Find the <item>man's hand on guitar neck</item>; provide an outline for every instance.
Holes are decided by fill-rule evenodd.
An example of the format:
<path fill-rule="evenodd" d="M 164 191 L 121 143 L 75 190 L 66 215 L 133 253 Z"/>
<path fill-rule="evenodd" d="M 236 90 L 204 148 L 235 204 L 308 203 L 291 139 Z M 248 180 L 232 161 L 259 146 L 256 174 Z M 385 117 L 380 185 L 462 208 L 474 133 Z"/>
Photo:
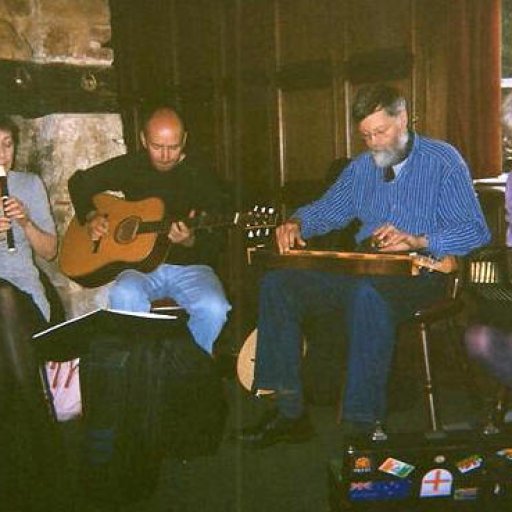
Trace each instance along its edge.
<path fill-rule="evenodd" d="M 292 218 L 276 228 L 276 241 L 279 252 L 281 254 L 288 252 L 291 248 L 304 247 L 306 246 L 306 242 L 302 239 L 300 220 Z"/>
<path fill-rule="evenodd" d="M 186 222 L 181 221 L 171 223 L 170 229 L 168 235 L 169 240 L 174 244 L 179 244 L 185 247 L 193 247 L 195 242 L 195 230 L 186 225 Z M 195 217 L 195 210 L 192 210 L 188 216 L 191 219 Z"/>
<path fill-rule="evenodd" d="M 109 231 L 109 225 L 107 215 L 101 214 L 96 211 L 92 211 L 87 214 L 86 219 L 86 228 L 91 240 L 96 241 L 100 240 L 103 236 L 107 236 Z"/>

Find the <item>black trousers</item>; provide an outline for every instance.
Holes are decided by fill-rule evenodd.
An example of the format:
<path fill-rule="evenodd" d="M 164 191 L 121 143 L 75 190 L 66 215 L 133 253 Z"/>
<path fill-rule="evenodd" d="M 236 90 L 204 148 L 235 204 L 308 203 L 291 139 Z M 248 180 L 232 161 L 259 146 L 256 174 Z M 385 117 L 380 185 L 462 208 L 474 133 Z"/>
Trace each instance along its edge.
<path fill-rule="evenodd" d="M 0 476 L 0 495 L 7 509 L 14 511 L 32 511 L 65 510 L 67 501 L 66 493 L 69 487 L 66 483 L 65 453 L 45 394 L 39 366 L 31 339 L 33 333 L 45 327 L 46 323 L 31 297 L 5 280 L 0 280 Z"/>

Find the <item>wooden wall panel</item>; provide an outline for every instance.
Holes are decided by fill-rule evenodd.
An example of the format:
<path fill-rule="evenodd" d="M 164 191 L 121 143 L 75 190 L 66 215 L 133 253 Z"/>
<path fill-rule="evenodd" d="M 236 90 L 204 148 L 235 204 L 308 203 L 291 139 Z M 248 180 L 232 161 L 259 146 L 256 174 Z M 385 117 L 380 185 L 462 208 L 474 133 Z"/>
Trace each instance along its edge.
<path fill-rule="evenodd" d="M 413 0 L 388 0 L 384 1 L 364 0 L 349 0 L 347 11 L 348 22 L 346 26 L 348 54 L 365 53 L 385 48 L 410 47 L 412 29 L 411 25 Z"/>
<path fill-rule="evenodd" d="M 282 181 L 282 196 L 283 206 L 288 214 L 298 206 L 311 201 L 323 190 L 328 169 L 335 156 L 334 131 L 334 115 L 332 89 L 312 89 L 295 91 L 284 93 L 282 102 L 283 122 L 283 149 L 284 155 Z"/>
<path fill-rule="evenodd" d="M 174 2 L 172 25 L 175 43 L 173 55 L 176 71 L 173 77 L 178 101 L 186 117 L 190 136 L 189 147 L 201 152 L 204 157 L 220 175 L 224 175 L 222 148 L 222 110 L 220 109 L 221 83 L 219 62 L 223 44 L 218 4 L 204 0 L 195 0 L 191 2 Z"/>
<path fill-rule="evenodd" d="M 350 128 L 350 115 L 346 108 L 347 102 L 347 77 L 345 65 L 347 49 L 346 42 L 346 26 L 348 22 L 347 9 L 347 1 L 332 0 L 331 4 L 330 15 L 331 28 L 332 62 L 334 72 L 333 81 L 333 104 L 334 114 L 333 118 L 334 126 L 334 152 L 336 157 L 344 157 L 348 156 L 348 139 L 347 134 Z"/>
<path fill-rule="evenodd" d="M 334 157 L 334 139 L 333 106 L 331 89 L 312 89 L 283 93 L 283 141 L 285 162 L 283 172 L 283 184 L 297 180 L 314 180 L 323 179 L 323 175 Z"/>
<path fill-rule="evenodd" d="M 244 80 L 251 78 L 256 81 L 266 80 L 274 69 L 275 63 L 275 49 L 274 0 L 242 0 L 238 1 L 239 14 L 238 19 L 239 27 L 229 27 L 233 30 L 239 30 L 240 36 L 239 40 L 240 62 Z"/>
<path fill-rule="evenodd" d="M 447 38 L 448 22 L 447 16 L 448 4 L 443 0 L 418 0 L 416 4 L 416 12 L 415 17 L 417 29 L 415 35 L 415 48 L 416 62 L 414 79 L 416 95 L 414 104 L 417 121 L 415 127 L 418 131 L 439 139 L 446 139 L 447 131 L 447 121 L 450 110 L 448 102 L 448 64 L 445 50 Z"/>
<path fill-rule="evenodd" d="M 349 88 L 347 83 L 340 75 L 333 85 L 333 105 L 334 113 L 333 117 L 334 127 L 334 153 L 335 157 L 349 157 L 349 146 L 351 126 L 350 121 L 350 113 L 347 107 L 348 92 Z"/>
<path fill-rule="evenodd" d="M 242 205 L 258 204 L 271 202 L 276 188 L 276 175 L 275 171 L 277 166 L 273 137 L 273 118 L 274 112 L 272 100 L 267 89 L 263 87 L 251 87 L 247 86 L 242 93 L 241 102 L 241 108 L 240 133 L 238 134 L 240 147 L 240 178 L 243 182 L 240 200 Z"/>
<path fill-rule="evenodd" d="M 235 83 L 238 113 L 234 136 L 238 158 L 240 186 L 240 200 L 243 205 L 262 202 L 267 203 L 272 202 L 277 184 L 278 166 L 276 132 L 277 106 L 275 86 L 275 45 L 274 2 L 270 0 L 246 0 L 239 2 L 239 21 L 237 47 L 234 52 L 238 62 L 238 70 Z"/>
<path fill-rule="evenodd" d="M 194 133 L 192 139 L 216 161 L 221 172 L 232 159 L 227 153 L 237 148 L 236 132 L 259 133 L 257 146 L 270 152 L 273 167 L 266 172 L 282 174 L 275 151 L 285 142 L 281 135 L 289 137 L 277 121 L 277 100 L 280 93 L 300 89 L 312 91 L 332 89 L 332 102 L 330 143 L 322 145 L 332 154 L 333 144 L 336 157 L 358 148 L 345 139 L 352 131 L 347 109 L 351 99 L 346 93 L 361 84 L 350 74 L 361 55 L 384 55 L 391 50 L 399 50 L 413 59 L 409 69 L 404 68 L 411 81 L 406 84 L 411 96 L 416 126 L 433 136 L 444 137 L 448 107 L 446 100 L 446 65 L 443 48 L 446 25 L 446 2 L 442 0 L 255 0 L 155 0 L 150 3 L 111 0 L 116 66 L 119 72 L 120 103 L 124 111 L 131 112 L 140 100 L 159 93 L 184 102 Z M 250 90 L 260 88 L 255 97 L 265 98 L 265 123 L 261 122 L 254 128 L 248 125 L 254 116 Z M 254 183 L 253 173 L 263 171 L 255 166 L 244 172 L 250 186 Z M 389 73 L 395 70 L 397 62 L 389 61 Z M 294 115 L 293 123 L 300 122 L 300 116 Z M 244 143 L 250 156 L 253 151 Z M 230 169 L 225 176 L 234 176 Z M 242 102 L 237 108 L 238 97 Z"/>
<path fill-rule="evenodd" d="M 149 6 L 141 2 L 125 2 L 121 0 L 109 0 L 111 14 L 112 36 L 112 45 L 114 49 L 114 63 L 118 77 L 118 94 L 127 145 L 130 150 L 137 150 L 140 144 L 138 136 L 139 128 L 138 123 L 140 104 L 145 99 L 168 92 L 175 73 L 174 62 L 172 58 L 174 45 L 172 30 L 169 30 L 172 4 L 163 0 L 156 0 Z"/>
<path fill-rule="evenodd" d="M 278 34 L 278 59 L 280 65 L 290 62 L 311 60 L 328 59 L 331 51 L 330 30 L 330 0 L 282 0 L 277 2 L 276 27 Z"/>
<path fill-rule="evenodd" d="M 137 28 L 137 21 L 132 28 L 132 32 L 127 35 L 132 46 L 132 53 L 134 72 L 138 82 L 135 92 L 143 99 L 159 97 L 168 93 L 172 93 L 172 88 L 177 71 L 173 57 L 175 46 L 174 32 L 168 28 L 174 16 L 173 9 L 173 4 L 164 0 L 158 0 L 149 6 L 137 5 L 139 18 L 143 17 L 144 21 Z M 161 58 L 164 54 L 168 58 Z"/>
<path fill-rule="evenodd" d="M 280 159 L 279 176 L 283 206 L 289 210 L 310 199 L 312 190 L 320 188 L 317 183 L 322 183 L 327 169 L 335 155 L 338 130 L 335 90 L 336 84 L 336 62 L 333 58 L 331 7 L 331 0 L 282 0 L 276 3 L 276 43 L 277 75 L 276 80 L 279 113 L 278 128 Z"/>
<path fill-rule="evenodd" d="M 172 20 L 176 34 L 176 56 L 178 67 L 178 83 L 195 85 L 201 80 L 210 81 L 217 69 L 219 57 L 219 51 L 222 47 L 219 40 L 219 28 L 218 3 L 207 0 L 195 0 L 186 2 L 176 1 L 174 10 L 175 20 Z"/>
<path fill-rule="evenodd" d="M 182 102 L 187 122 L 187 126 L 189 133 L 187 144 L 188 148 L 201 153 L 202 158 L 211 163 L 212 167 L 221 175 L 224 175 L 223 170 L 218 164 L 218 157 L 217 152 L 220 141 L 220 134 L 218 133 L 217 106 L 214 99 L 212 90 L 212 97 L 205 97 L 198 101 L 190 96 L 185 96 Z"/>

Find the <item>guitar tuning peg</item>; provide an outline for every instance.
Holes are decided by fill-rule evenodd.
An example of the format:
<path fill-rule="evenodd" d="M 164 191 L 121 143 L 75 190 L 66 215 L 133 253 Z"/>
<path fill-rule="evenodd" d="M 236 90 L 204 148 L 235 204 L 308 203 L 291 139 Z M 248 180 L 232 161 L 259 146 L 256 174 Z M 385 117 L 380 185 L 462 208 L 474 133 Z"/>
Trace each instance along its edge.
<path fill-rule="evenodd" d="M 260 237 L 261 235 L 261 230 L 259 227 L 256 231 L 256 236 Z"/>
<path fill-rule="evenodd" d="M 270 229 L 268 228 L 266 228 L 264 232 L 264 234 L 267 238 L 270 234 Z"/>
<path fill-rule="evenodd" d="M 259 210 L 259 206 L 257 205 L 255 205 L 253 209 L 253 212 L 258 212 Z"/>
<path fill-rule="evenodd" d="M 261 209 L 261 213 L 265 213 L 266 209 L 266 208 L 264 205 Z"/>
<path fill-rule="evenodd" d="M 248 233 L 248 235 L 247 235 L 249 239 L 250 239 L 254 238 L 254 234 L 252 230 L 249 230 Z"/>
<path fill-rule="evenodd" d="M 274 214 L 275 211 L 273 207 L 269 207 L 268 212 L 270 215 Z"/>

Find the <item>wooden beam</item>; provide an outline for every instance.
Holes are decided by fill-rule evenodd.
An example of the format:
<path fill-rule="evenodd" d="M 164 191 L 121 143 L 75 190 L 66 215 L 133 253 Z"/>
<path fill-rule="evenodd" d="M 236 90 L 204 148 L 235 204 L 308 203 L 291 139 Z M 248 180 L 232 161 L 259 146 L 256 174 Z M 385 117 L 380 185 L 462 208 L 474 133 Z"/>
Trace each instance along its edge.
<path fill-rule="evenodd" d="M 413 55 L 407 48 L 385 48 L 377 51 L 354 54 L 345 62 L 345 73 L 349 81 L 354 84 L 375 82 L 380 81 L 388 81 L 407 77 L 411 74 L 413 63 Z"/>
<path fill-rule="evenodd" d="M 111 66 L 82 66 L 59 63 L 45 64 L 21 61 L 5 60 L 0 60 L 0 110 L 6 114 L 15 114 L 27 117 L 36 117 L 56 113 L 113 112 L 119 111 L 116 84 L 115 69 Z"/>

